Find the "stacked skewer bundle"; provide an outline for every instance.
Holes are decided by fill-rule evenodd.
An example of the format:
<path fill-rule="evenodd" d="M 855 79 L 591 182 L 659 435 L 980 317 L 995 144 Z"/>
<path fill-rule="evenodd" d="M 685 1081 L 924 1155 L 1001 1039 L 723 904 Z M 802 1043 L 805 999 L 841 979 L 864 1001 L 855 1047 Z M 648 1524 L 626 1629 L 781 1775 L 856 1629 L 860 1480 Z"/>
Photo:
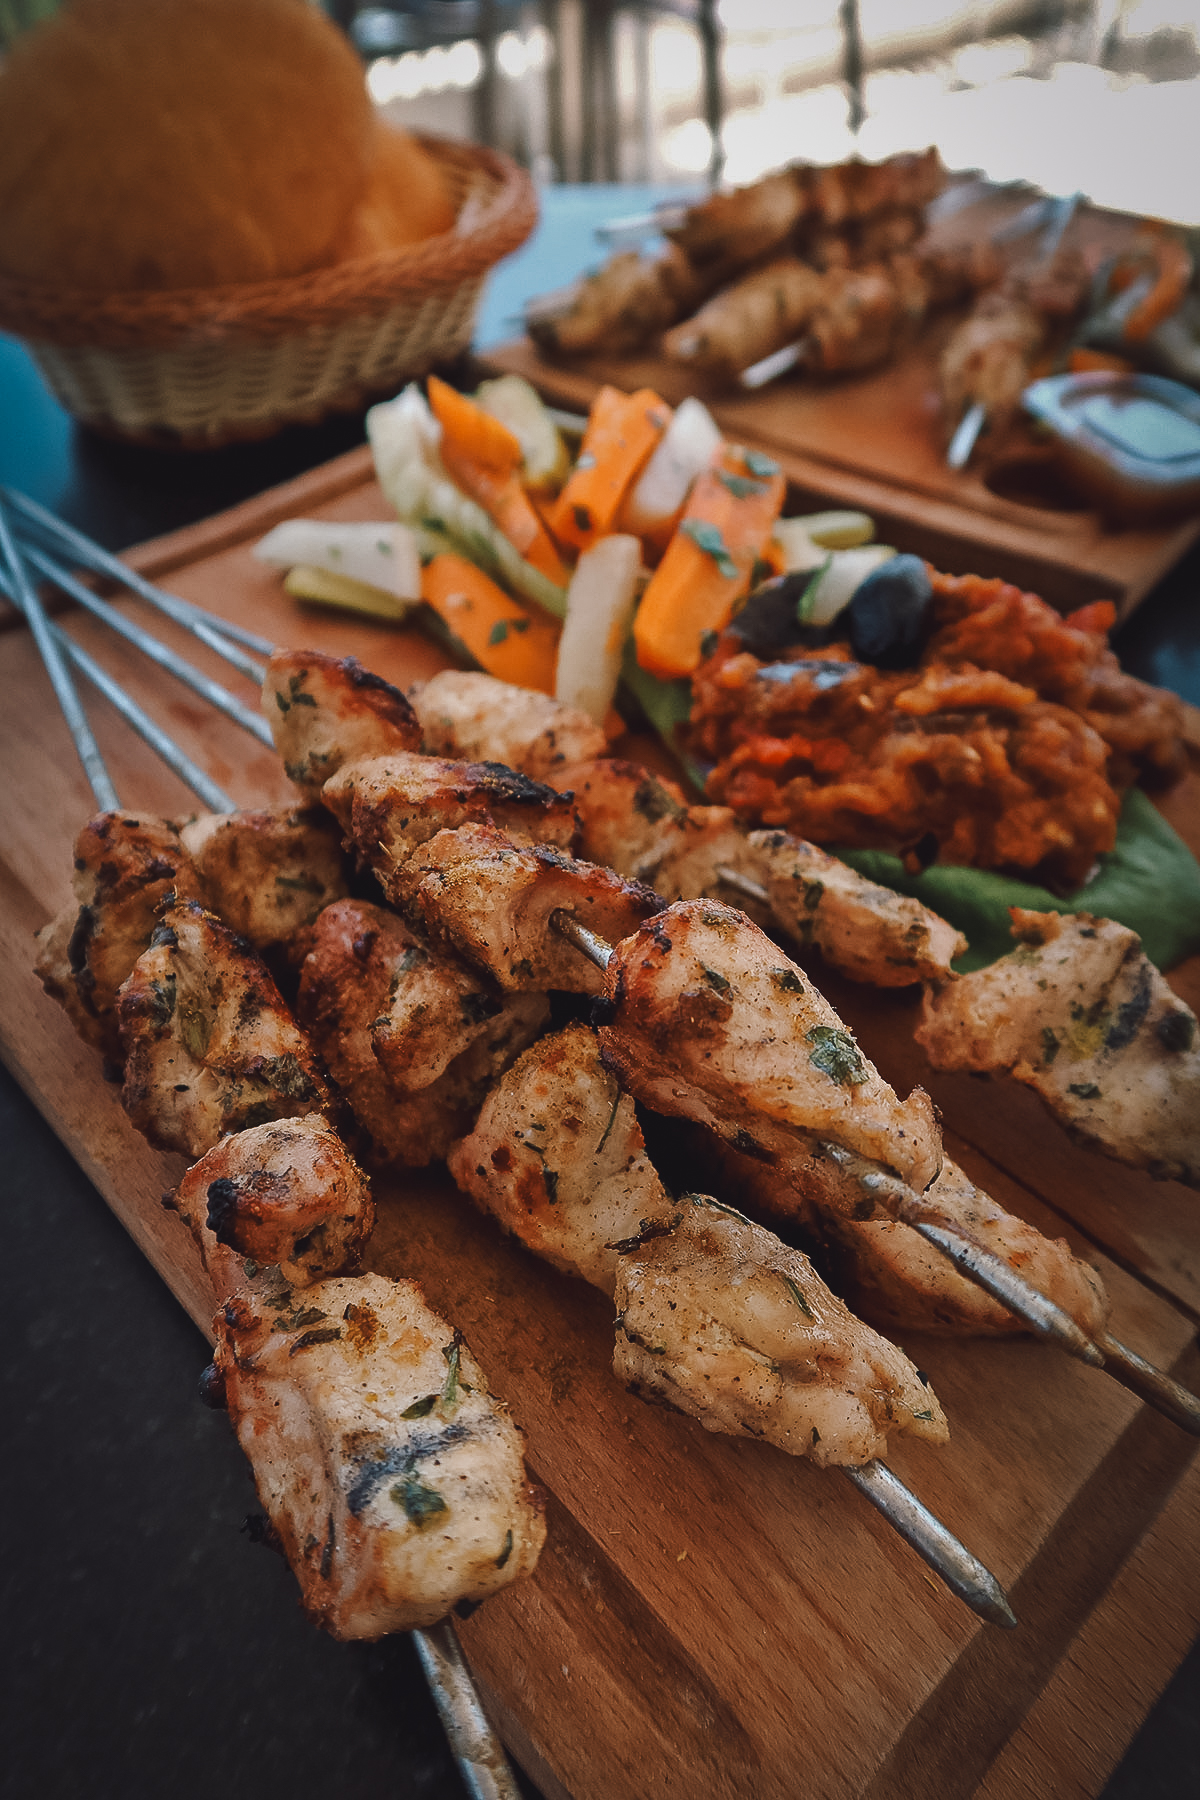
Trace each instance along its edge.
<path fill-rule="evenodd" d="M 302 896 L 298 930 L 237 915 L 270 955 L 305 953 L 298 1008 L 357 1121 L 363 1154 L 382 1163 L 437 1152 L 440 1128 L 457 1178 L 536 1248 L 619 1293 L 618 1368 L 642 1390 L 701 1413 L 714 1428 L 767 1436 L 791 1450 L 846 1467 L 898 1516 L 910 1507 L 873 1461 L 888 1428 L 939 1437 L 942 1414 L 904 1357 L 840 1307 L 805 1259 L 726 1207 L 666 1200 L 611 1070 L 656 1105 L 665 1073 L 692 1112 L 780 1176 L 780 1187 L 816 1193 L 831 1218 L 871 1208 L 860 1226 L 905 1215 L 962 1246 L 964 1220 L 1016 1227 L 967 1184 L 966 1209 L 953 1214 L 953 1178 L 921 1205 L 939 1151 L 929 1115 L 884 1087 L 797 965 L 732 910 L 708 899 L 663 913 L 659 895 L 567 852 L 578 827 L 561 787 L 577 792 L 594 851 L 614 816 L 612 780 L 594 733 L 569 745 L 563 716 L 531 720 L 531 702 L 469 677 L 440 677 L 418 699 L 419 723 L 387 686 L 313 656 L 275 656 L 264 695 L 291 775 L 322 796 L 381 880 L 390 907 L 339 896 L 328 828 L 308 819 L 225 818 L 188 828 L 202 890 L 238 904 L 229 873 L 252 843 L 286 842 L 293 862 L 273 861 L 270 897 Z M 293 1124 L 284 1156 L 322 1137 L 323 1076 L 297 1036 L 241 1059 L 217 1136 L 179 1192 L 216 1280 L 245 1281 L 244 1260 L 282 1264 L 289 1288 L 249 1289 L 227 1315 L 224 1362 L 243 1421 L 262 1403 L 239 1378 L 239 1357 L 259 1361 L 261 1380 L 295 1376 L 294 1345 L 309 1359 L 334 1356 L 330 1306 L 297 1303 L 296 1273 L 332 1287 L 367 1222 L 351 1165 L 345 1182 L 322 1176 L 331 1201 L 323 1214 L 268 1182 L 270 1124 L 247 1122 L 265 1102 L 263 1067 L 276 1076 L 270 1103 Z M 131 1109 L 161 1141 L 197 1155 L 192 1101 L 212 1098 L 214 966 L 264 1015 L 262 975 L 239 962 L 222 930 L 179 893 L 184 857 L 142 887 L 148 930 L 158 933 L 116 1001 Z M 664 1060 L 682 1018 L 737 1060 L 739 1012 L 774 1029 L 776 1067 L 719 1076 Z M 1103 1341 L 1104 1302 L 1085 1270 L 1047 1244 L 1047 1268 L 1066 1284 L 1065 1307 L 1041 1311 L 1042 1328 L 1074 1336 L 1089 1361 L 1121 1356 Z M 45 972 L 96 1017 L 95 965 L 101 893 L 89 887 L 85 937 L 75 908 L 64 968 L 48 944 Z M 609 963 L 603 1066 L 590 1028 L 543 1036 L 545 991 L 599 992 L 595 962 Z M 450 1327 L 439 1382 L 418 1370 L 420 1418 L 456 1412 L 481 1385 Z M 655 884 L 706 891 L 694 863 L 712 808 L 677 819 L 650 793 L 638 818 L 674 829 L 694 861 L 690 877 L 657 854 Z M 912 973 L 946 972 L 954 935 L 891 897 Z M 1003 1617 L 1003 1599 L 918 1513 L 908 1528 L 979 1609 Z M 867 883 L 839 903 L 834 880 L 813 928 L 833 959 L 849 918 L 872 919 Z M 441 1497 L 393 1445 L 401 1508 L 419 1535 Z M 716 1299 L 735 1283 L 769 1287 L 775 1316 L 723 1318 Z M 1192 1400 L 1126 1357 L 1125 1365 L 1195 1427 Z M 977 1244 L 968 1254 L 998 1282 L 1009 1313 L 1032 1302 Z M 420 1133 L 380 1140 L 373 1096 L 393 1132 L 408 1100 L 422 1119 Z M 526 779 L 466 766 L 483 748 L 527 768 Z M 339 1291 L 336 1318 L 356 1329 L 376 1302 Z M 708 846 L 722 882 L 740 853 L 731 833 Z M 316 1537 L 307 1576 L 328 1583 L 326 1539 L 308 1530 L 295 1541 Z M 609 1214 L 596 1214 L 606 1156 L 619 1175 Z M 259 1468 L 284 1523 L 295 1521 L 286 1489 Z M 862 929 L 849 938 L 851 973 L 865 973 Z M 792 1109 L 764 1105 L 764 1091 L 782 1078 Z M 570 1091 L 578 1103 L 555 1115 L 545 1095 Z M 282 1312 L 292 1335 L 272 1338 L 264 1323 Z M 169 887 L 177 902 L 155 925 L 154 908 Z M 187 1079 L 153 1079 L 156 1058 Z M 429 984 L 422 1000 L 406 994 L 416 975 Z M 586 919 L 586 956 L 570 944 Z M 1014 1259 L 1028 1266 L 1029 1228 Z M 622 940 L 610 958 L 599 933 Z M 9 540 L 10 583 L 20 558 Z M 575 915 L 563 938 L 555 919 Z"/>

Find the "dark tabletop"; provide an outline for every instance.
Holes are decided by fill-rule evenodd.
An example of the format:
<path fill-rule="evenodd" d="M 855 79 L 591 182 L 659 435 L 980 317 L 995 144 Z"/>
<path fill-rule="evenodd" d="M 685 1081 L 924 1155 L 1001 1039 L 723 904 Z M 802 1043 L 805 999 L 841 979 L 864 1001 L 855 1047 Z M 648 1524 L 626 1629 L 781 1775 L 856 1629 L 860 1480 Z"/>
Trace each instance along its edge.
<path fill-rule="evenodd" d="M 7 1469 L 1 1586 L 6 1604 L 0 1797 L 105 1800 L 297 1800 L 461 1796 L 464 1791 L 407 1638 L 370 1646 L 337 1646 L 304 1622 L 287 1567 L 242 1528 L 257 1506 L 249 1472 L 224 1416 L 207 1411 L 195 1397 L 207 1345 L 16 1083 L 0 1069 L 0 1133 L 9 1354 L 4 1359 Z M 285 433 L 268 442 L 202 455 L 171 455 L 112 444 L 75 428 L 49 396 L 21 347 L 0 338 L 0 481 L 21 488 L 115 549 L 229 506 L 363 441 L 361 416 Z M 481 343 L 507 336 L 522 295 L 555 284 L 594 256 L 593 222 L 644 203 L 645 191 L 591 189 L 549 195 L 540 235 L 494 279 L 481 319 Z M 1191 1654 L 1104 1792 L 1104 1800 L 1170 1800 L 1200 1792 L 1200 1647 Z M 1200 702 L 1200 552 L 1166 579 L 1122 632 L 1117 645 L 1129 669 Z M 556 246 L 554 277 L 540 278 L 549 232 Z"/>

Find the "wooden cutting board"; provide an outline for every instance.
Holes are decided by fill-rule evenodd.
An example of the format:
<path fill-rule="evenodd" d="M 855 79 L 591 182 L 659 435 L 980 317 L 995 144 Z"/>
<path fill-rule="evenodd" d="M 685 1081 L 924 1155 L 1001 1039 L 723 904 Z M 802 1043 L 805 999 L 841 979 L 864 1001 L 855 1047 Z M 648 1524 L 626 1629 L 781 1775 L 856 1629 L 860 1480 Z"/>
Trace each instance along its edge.
<path fill-rule="evenodd" d="M 551 1800 L 663 1800 L 703 1794 L 730 1800 L 916 1800 L 1021 1800 L 1095 1795 L 1200 1626 L 1200 1474 L 1193 1441 L 1106 1379 L 1033 1342 L 904 1341 L 943 1399 L 954 1435 L 942 1452 L 897 1443 L 890 1465 L 997 1572 L 1021 1621 L 1012 1634 L 983 1626 L 938 1583 L 846 1482 L 758 1443 L 723 1439 L 626 1395 L 612 1379 L 610 1307 L 595 1291 L 539 1265 L 432 1173 L 378 1182 L 379 1222 L 368 1260 L 388 1274 L 416 1274 L 433 1304 L 460 1326 L 527 1434 L 529 1465 L 548 1491 L 549 1542 L 536 1576 L 489 1603 L 459 1629 L 485 1697 L 512 1751 Z M 184 1163 L 150 1150 L 127 1124 L 114 1089 L 30 973 L 32 932 L 68 898 L 72 838 L 93 807 L 27 634 L 9 618 L 0 638 L 8 777 L 0 798 L 0 1051 L 194 1319 L 205 1325 L 213 1305 L 186 1231 L 159 1203 Z M 1196 1197 L 1076 1151 L 1028 1093 L 930 1074 L 911 1042 L 912 1000 L 853 988 L 819 977 L 898 1087 L 927 1079 L 944 1110 L 950 1151 L 999 1199 L 1096 1261 L 1111 1288 L 1116 1333 L 1196 1387 L 1200 1267 Z M 416 634 L 299 610 L 247 547 L 280 516 L 387 517 L 366 452 L 356 452 L 226 515 L 144 548 L 131 559 L 187 597 L 283 642 L 350 654 L 402 685 L 441 667 L 441 653 Z M 286 786 L 271 757 L 80 617 L 70 627 L 242 804 L 283 798 Z M 171 813 L 192 809 L 186 795 L 99 703 L 91 712 L 124 803 Z M 1173 797 L 1176 822 L 1200 843 L 1200 782 Z M 189 640 L 192 661 L 229 676 Z M 1196 965 L 1182 974 L 1196 999 Z"/>
<path fill-rule="evenodd" d="M 584 412 L 603 381 L 627 390 L 648 385 L 674 404 L 692 392 L 705 400 L 728 435 L 771 452 L 782 465 L 806 511 L 832 504 L 865 510 L 876 519 L 879 540 L 924 554 L 947 572 L 998 575 L 1032 589 L 1065 611 L 1099 597 L 1112 599 L 1124 619 L 1200 535 L 1200 517 L 1138 528 L 1109 526 L 1087 503 L 1070 495 L 1053 472 L 1048 447 L 1019 422 L 996 445 L 984 440 L 968 471 L 948 470 L 938 412 L 937 359 L 961 311 L 932 317 L 916 341 L 890 365 L 860 376 L 821 380 L 795 374 L 753 394 L 708 386 L 658 353 L 619 358 L 599 356 L 559 363 L 549 360 L 526 338 L 486 351 L 488 368 L 525 375 L 554 405 Z M 937 221 L 929 235 L 936 242 L 980 241 L 1020 213 L 1029 201 L 1029 191 L 984 190 L 970 182 L 962 192 L 977 197 Z M 1082 250 L 1094 265 L 1131 244 L 1143 221 L 1084 205 L 1077 210 L 1065 243 Z M 1012 248 L 1029 255 L 1037 239 L 1032 235 Z"/>

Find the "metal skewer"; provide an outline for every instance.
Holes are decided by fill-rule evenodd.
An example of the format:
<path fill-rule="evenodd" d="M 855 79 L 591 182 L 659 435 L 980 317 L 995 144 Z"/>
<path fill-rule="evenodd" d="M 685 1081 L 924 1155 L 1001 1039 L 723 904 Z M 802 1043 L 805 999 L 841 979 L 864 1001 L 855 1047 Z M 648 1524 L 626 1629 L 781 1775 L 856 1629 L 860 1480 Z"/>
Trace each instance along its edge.
<path fill-rule="evenodd" d="M 912 1228 L 968 1278 L 988 1292 L 1036 1336 L 1094 1368 L 1103 1370 L 1190 1433 L 1200 1436 L 1200 1398 L 1106 1332 L 1091 1339 L 1070 1314 L 1026 1280 L 1000 1256 L 969 1239 L 938 1217 L 936 1208 L 885 1171 L 867 1163 L 839 1144 L 821 1146 L 829 1159 L 855 1175 L 864 1191 L 879 1202 L 890 1216 Z M 553 916 L 554 927 L 598 967 L 606 970 L 612 946 L 561 911 Z M 759 883 L 726 865 L 718 865 L 716 872 L 724 884 L 761 904 L 769 904 L 769 894 Z"/>
<path fill-rule="evenodd" d="M 844 1467 L 843 1471 L 953 1592 L 988 1622 L 1010 1627 L 1018 1623 L 998 1582 L 986 1567 L 952 1534 L 882 1462 L 874 1460 L 858 1468 Z M 606 969 L 614 953 L 608 943 L 563 911 L 552 913 L 550 925 L 601 970 Z"/>
<path fill-rule="evenodd" d="M 99 807 L 106 811 L 120 810 L 120 802 L 63 658 L 70 656 L 129 722 L 215 813 L 235 810 L 235 803 L 190 760 L 65 632 L 49 621 L 11 534 L 7 509 L 0 498 L 0 564 L 6 577 L 3 586 L 25 617 L 44 662 Z M 457 1639 L 448 1620 L 410 1634 L 470 1800 L 520 1800 L 520 1793 L 501 1742 L 488 1720 Z"/>
<path fill-rule="evenodd" d="M 810 355 L 810 339 L 804 338 L 771 353 L 745 369 L 738 376 L 739 385 L 745 390 L 756 391 L 807 361 Z"/>

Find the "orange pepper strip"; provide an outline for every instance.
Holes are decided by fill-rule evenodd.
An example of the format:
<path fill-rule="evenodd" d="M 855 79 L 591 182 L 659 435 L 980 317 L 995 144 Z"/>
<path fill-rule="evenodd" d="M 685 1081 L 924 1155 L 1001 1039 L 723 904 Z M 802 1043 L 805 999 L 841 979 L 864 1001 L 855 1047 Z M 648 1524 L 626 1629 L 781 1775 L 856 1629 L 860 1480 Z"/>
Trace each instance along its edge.
<path fill-rule="evenodd" d="M 665 431 L 672 411 L 654 391 L 646 388 L 628 395 L 606 385 L 595 395 L 577 462 L 547 517 L 557 542 L 583 550 L 612 531 L 622 501 Z"/>
<path fill-rule="evenodd" d="M 748 593 L 755 565 L 762 556 L 784 502 L 785 477 L 769 459 L 727 445 L 695 483 L 683 519 L 645 591 L 633 625 L 639 666 L 664 679 L 690 675 L 701 662 L 703 637 L 726 626 L 738 601 Z"/>
<path fill-rule="evenodd" d="M 523 558 L 557 584 L 565 587 L 570 577 L 541 518 L 524 490 L 520 476 L 522 453 L 517 436 L 473 401 L 433 375 L 426 382 L 430 407 L 442 428 L 441 457 L 447 472 L 458 487 L 485 510 Z"/>
<path fill-rule="evenodd" d="M 541 612 L 509 597 L 491 578 L 465 558 L 449 551 L 434 556 L 421 572 L 421 596 L 483 669 L 505 682 L 554 695 L 560 626 Z"/>

